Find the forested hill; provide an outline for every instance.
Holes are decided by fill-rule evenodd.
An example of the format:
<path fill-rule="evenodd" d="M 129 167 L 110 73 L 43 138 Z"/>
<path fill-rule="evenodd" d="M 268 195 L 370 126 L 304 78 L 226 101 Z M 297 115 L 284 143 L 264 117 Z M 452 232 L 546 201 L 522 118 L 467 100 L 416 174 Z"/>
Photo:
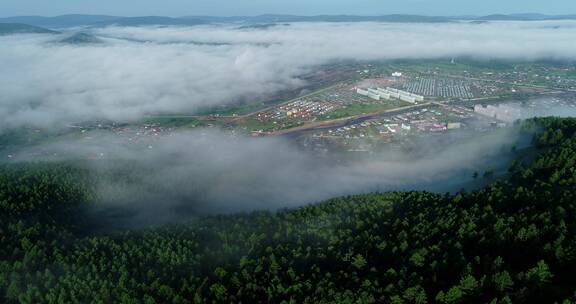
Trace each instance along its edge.
<path fill-rule="evenodd" d="M 25 24 L 11 23 L 0 23 L 0 36 L 16 34 L 57 34 L 60 32 L 50 30 L 45 28 L 38 27 Z"/>
<path fill-rule="evenodd" d="M 373 194 L 341 198 L 293 210 L 210 217 L 189 224 L 103 235 L 87 235 L 82 231 L 80 205 L 91 200 L 89 176 L 83 170 L 70 166 L 34 165 L 1 167 L 0 175 L 0 302 L 15 303 L 539 303 L 575 303 L 576 281 L 576 188 L 576 119 L 545 118 L 526 122 L 525 129 L 538 131 L 533 142 L 539 155 L 530 163 L 515 163 L 510 171 L 510 179 L 469 194 L 462 193 L 452 196 L 418 192 Z"/>

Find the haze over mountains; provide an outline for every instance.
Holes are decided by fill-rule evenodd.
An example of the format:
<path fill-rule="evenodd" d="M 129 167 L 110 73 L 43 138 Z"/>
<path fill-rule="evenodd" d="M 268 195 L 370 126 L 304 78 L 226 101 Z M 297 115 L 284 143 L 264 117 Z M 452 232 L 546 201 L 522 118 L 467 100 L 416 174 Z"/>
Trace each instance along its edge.
<path fill-rule="evenodd" d="M 0 35 L 20 34 L 25 33 L 48 34 L 57 34 L 58 32 L 44 28 L 25 24 L 17 23 L 0 23 Z"/>
<path fill-rule="evenodd" d="M 128 17 L 101 15 L 90 15 L 74 14 L 51 17 L 37 16 L 20 16 L 0 18 L 0 23 L 16 23 L 37 26 L 58 28 L 63 27 L 86 26 L 107 26 L 111 25 L 130 26 L 155 25 L 195 25 L 209 23 L 259 23 L 282 22 L 399 22 L 432 23 L 464 21 L 532 21 L 555 20 L 576 20 L 576 15 L 549 15 L 528 13 L 522 14 L 475 16 L 429 16 L 396 14 L 390 15 L 368 16 L 344 15 L 324 15 L 310 16 L 282 15 L 236 16 L 225 17 L 211 16 L 191 16 L 172 18 L 174 17 L 156 16 Z"/>

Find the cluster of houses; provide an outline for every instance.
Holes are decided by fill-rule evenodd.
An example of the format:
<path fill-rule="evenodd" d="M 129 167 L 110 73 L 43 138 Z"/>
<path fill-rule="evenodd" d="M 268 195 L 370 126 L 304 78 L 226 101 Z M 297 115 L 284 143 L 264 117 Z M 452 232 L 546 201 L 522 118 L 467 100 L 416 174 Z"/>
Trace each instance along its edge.
<path fill-rule="evenodd" d="M 336 107 L 333 103 L 310 101 L 305 99 L 301 99 L 291 103 L 280 106 L 271 111 L 269 111 L 258 113 L 257 117 L 262 120 L 265 119 L 281 120 L 288 119 L 309 119 L 324 115 L 336 108 Z"/>

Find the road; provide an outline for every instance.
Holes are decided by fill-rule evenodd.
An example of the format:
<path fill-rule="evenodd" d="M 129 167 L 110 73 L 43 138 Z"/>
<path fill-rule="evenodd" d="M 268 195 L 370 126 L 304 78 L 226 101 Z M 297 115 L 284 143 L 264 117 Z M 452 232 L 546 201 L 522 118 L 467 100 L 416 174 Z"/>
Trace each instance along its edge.
<path fill-rule="evenodd" d="M 290 135 L 299 134 L 315 130 L 319 130 L 340 127 L 352 124 L 354 124 L 386 115 L 393 115 L 400 114 L 417 109 L 426 107 L 434 104 L 432 101 L 420 104 L 407 106 L 371 113 L 336 119 L 316 122 L 310 122 L 298 127 L 271 132 L 265 133 L 263 134 L 269 136 Z"/>
<path fill-rule="evenodd" d="M 412 105 L 388 110 L 365 114 L 349 117 L 331 120 L 316 122 L 310 122 L 298 127 L 267 133 L 264 135 L 284 135 L 301 134 L 309 131 L 326 129 L 345 126 L 358 123 L 367 120 L 389 115 L 390 116 L 400 114 L 421 108 L 433 105 L 443 106 L 444 107 L 453 103 L 446 101 L 431 101 L 416 105 Z M 571 92 L 571 90 L 556 90 L 554 91 L 549 91 L 538 93 L 540 95 L 546 95 L 561 94 L 567 92 Z M 491 96 L 489 97 L 482 97 L 465 100 L 467 101 L 476 101 L 491 100 L 499 97 Z"/>
<path fill-rule="evenodd" d="M 387 115 L 394 115 L 399 114 L 416 109 L 432 105 L 445 105 L 446 101 L 441 101 L 437 102 L 427 102 L 422 104 L 414 105 L 376 112 L 331 120 L 307 122 L 302 126 L 270 132 L 264 133 L 262 135 L 271 136 L 288 135 L 288 136 L 301 134 L 309 131 L 340 127 Z M 193 118 L 205 121 L 222 121 L 228 123 L 240 123 L 245 119 L 260 113 L 272 110 L 283 105 L 291 103 L 300 99 L 312 96 L 334 88 L 342 83 L 337 83 L 332 85 L 295 98 L 241 115 L 232 116 L 228 115 L 177 115 L 151 116 L 151 117 L 174 118 Z M 511 85 L 519 87 L 527 87 L 547 90 L 543 92 L 539 94 L 556 94 L 566 92 L 576 92 L 576 90 L 553 88 L 535 85 L 511 83 L 498 80 L 461 76 L 446 75 L 435 75 L 438 76 L 460 79 L 472 80 Z M 500 97 L 494 96 L 482 97 L 467 99 L 465 101 L 479 101 L 495 99 Z"/>

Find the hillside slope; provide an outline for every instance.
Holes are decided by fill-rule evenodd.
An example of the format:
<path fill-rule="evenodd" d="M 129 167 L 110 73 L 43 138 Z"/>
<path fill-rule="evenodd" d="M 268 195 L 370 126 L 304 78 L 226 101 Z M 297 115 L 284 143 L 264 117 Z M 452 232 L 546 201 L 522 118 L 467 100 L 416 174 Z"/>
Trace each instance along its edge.
<path fill-rule="evenodd" d="M 188 224 L 145 230 L 92 235 L 85 230 L 79 204 L 91 201 L 90 178 L 83 169 L 70 165 L 31 164 L 22 166 L 6 165 L 0 171 L 0 293 L 8 303 L 263 303 L 574 303 L 576 260 L 576 119 L 545 118 L 524 123 L 525 132 L 537 132 L 533 143 L 539 155 L 530 163 L 516 163 L 511 167 L 509 180 L 495 183 L 477 192 L 449 195 L 415 192 L 372 194 L 340 198 L 294 210 L 208 217 Z"/>
<path fill-rule="evenodd" d="M 25 34 L 31 33 L 38 34 L 55 34 L 59 33 L 59 32 L 40 27 L 25 24 L 15 23 L 0 23 L 0 35 Z"/>

